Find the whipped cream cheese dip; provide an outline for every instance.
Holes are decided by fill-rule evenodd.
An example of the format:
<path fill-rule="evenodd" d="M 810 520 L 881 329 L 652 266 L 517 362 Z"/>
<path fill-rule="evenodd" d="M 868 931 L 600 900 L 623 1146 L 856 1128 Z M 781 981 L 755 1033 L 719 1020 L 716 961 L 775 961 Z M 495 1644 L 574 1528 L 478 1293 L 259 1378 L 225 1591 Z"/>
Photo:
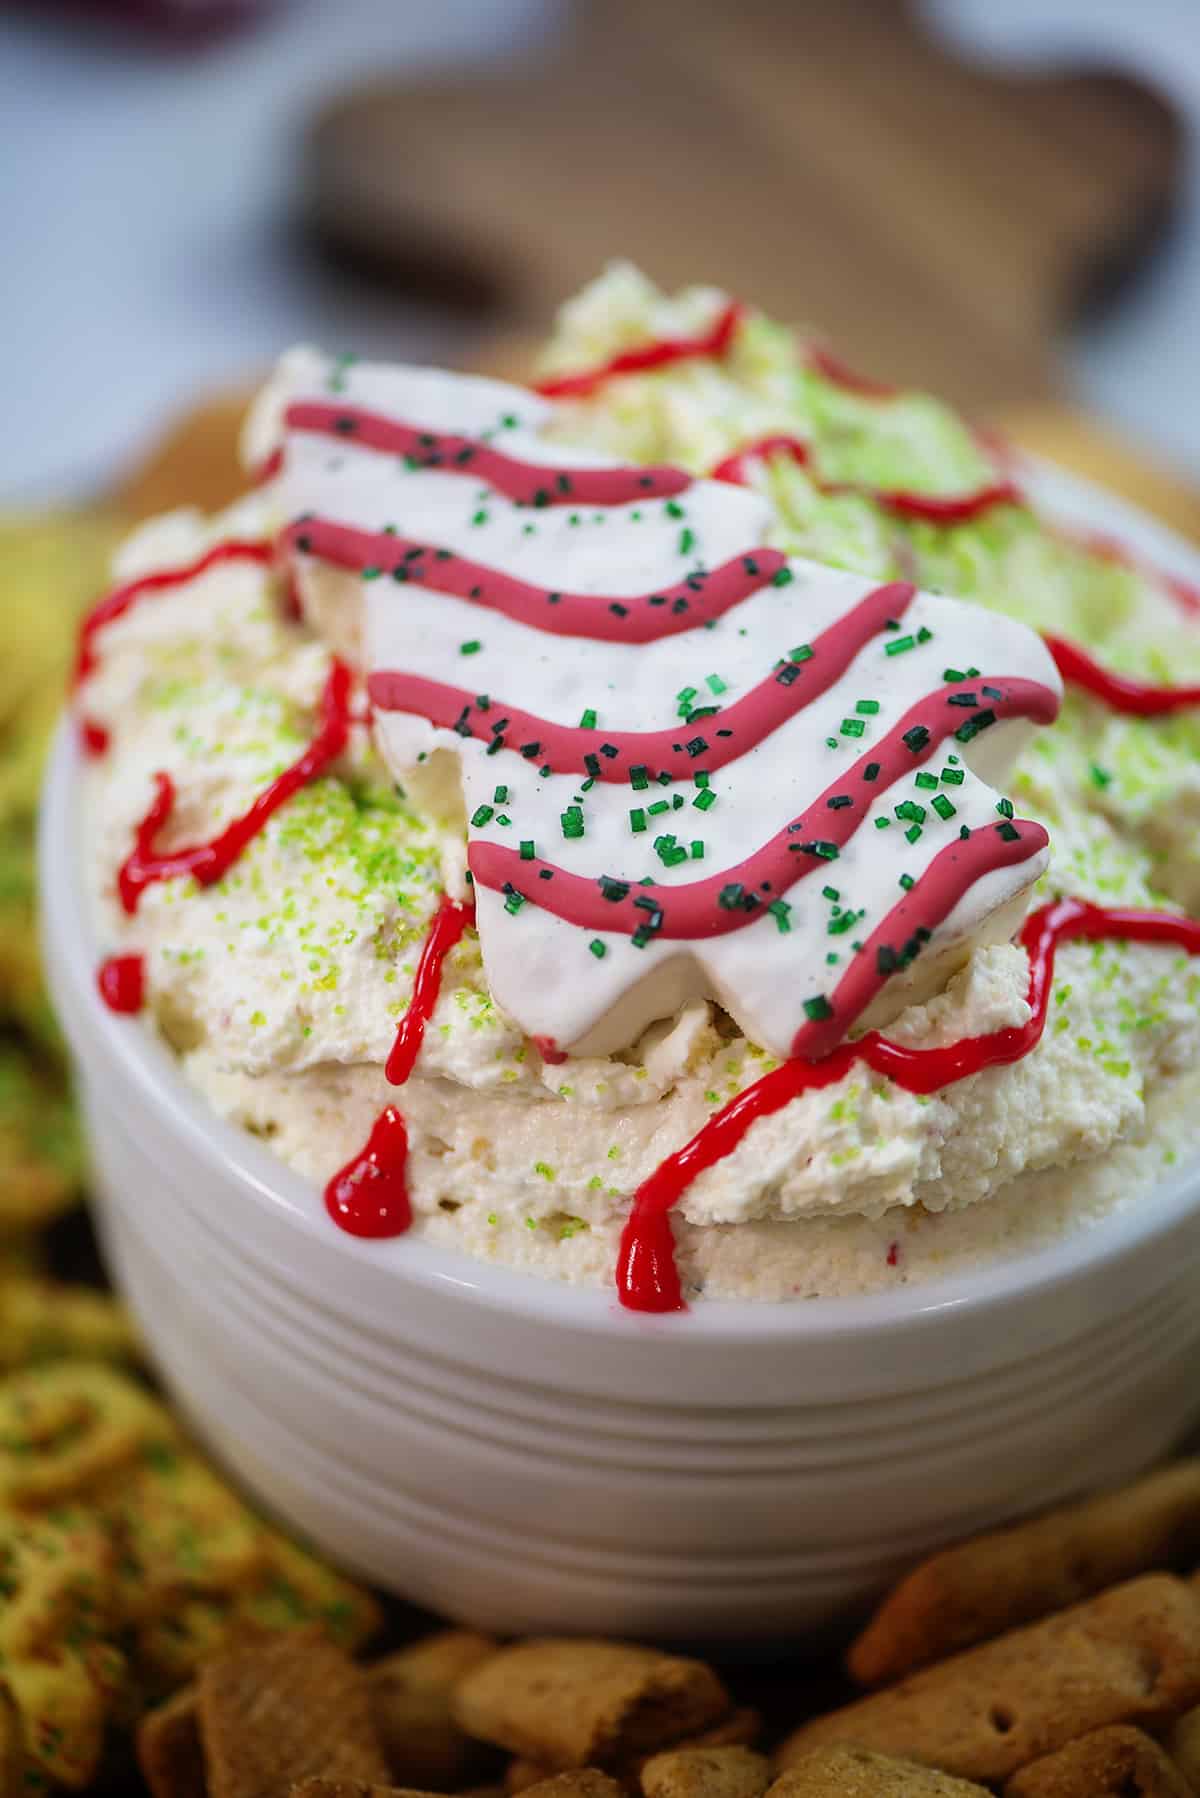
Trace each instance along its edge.
<path fill-rule="evenodd" d="M 788 553 L 786 520 L 761 472 L 772 432 L 708 462 L 722 479 L 620 454 L 621 405 L 596 426 L 606 390 L 685 378 L 677 366 L 735 354 L 737 328 L 658 333 L 634 369 L 602 368 L 540 394 L 495 381 L 291 352 L 251 412 L 245 444 L 261 484 L 222 520 L 176 515 L 137 534 L 83 636 L 78 703 L 89 752 L 90 868 L 108 961 L 101 990 L 161 1032 L 217 1109 L 262 1135 L 313 1182 L 332 1222 L 366 1236 L 419 1233 L 567 1280 L 615 1281 L 624 1304 L 669 1311 L 698 1295 L 831 1295 L 935 1275 L 1049 1237 L 1129 1200 L 1192 1141 L 1198 928 L 1172 908 L 1112 821 L 1040 766 L 1038 730 L 1055 736 L 1064 681 L 1139 719 L 1184 710 L 1171 689 L 1115 675 L 1068 637 L 883 571 Z M 940 525 L 934 497 L 898 507 L 898 486 L 879 487 L 879 510 L 928 533 L 1024 505 L 1011 483 L 981 482 Z"/>

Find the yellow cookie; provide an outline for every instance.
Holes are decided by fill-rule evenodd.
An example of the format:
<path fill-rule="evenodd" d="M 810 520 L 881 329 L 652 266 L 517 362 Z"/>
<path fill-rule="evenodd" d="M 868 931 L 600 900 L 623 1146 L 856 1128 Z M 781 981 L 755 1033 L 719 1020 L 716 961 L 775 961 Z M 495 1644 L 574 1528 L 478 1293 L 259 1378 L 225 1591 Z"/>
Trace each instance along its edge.
<path fill-rule="evenodd" d="M 108 1295 L 84 1286 L 70 1286 L 32 1274 L 0 1270 L 0 1371 L 9 1371 L 35 1364 L 73 1359 L 92 1359 L 125 1363 L 136 1361 L 140 1352 L 136 1334 L 124 1306 Z"/>

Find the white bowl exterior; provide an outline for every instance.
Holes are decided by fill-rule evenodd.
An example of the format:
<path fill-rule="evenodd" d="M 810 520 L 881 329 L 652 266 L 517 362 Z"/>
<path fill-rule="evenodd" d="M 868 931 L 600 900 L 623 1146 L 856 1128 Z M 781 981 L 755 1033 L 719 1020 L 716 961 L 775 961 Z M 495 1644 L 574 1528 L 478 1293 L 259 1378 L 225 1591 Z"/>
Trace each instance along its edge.
<path fill-rule="evenodd" d="M 620 1311 L 607 1295 L 564 1288 L 411 1242 L 357 1243 L 318 1217 L 302 1182 L 250 1139 L 215 1119 L 137 1022 L 112 1016 L 98 998 L 78 862 L 76 754 L 64 729 L 47 779 L 42 848 L 44 931 L 51 986 L 81 1073 L 107 1253 L 167 1383 L 202 1435 L 263 1501 L 351 1569 L 443 1613 L 503 1631 L 593 1631 L 665 1639 L 760 1639 L 816 1626 L 864 1600 L 918 1554 L 953 1537 L 1130 1474 L 1167 1451 L 1200 1412 L 1200 1170 L 1189 1169 L 1142 1204 L 1052 1248 L 946 1284 L 857 1299 L 773 1306 L 708 1303 L 682 1318 L 644 1319 Z"/>

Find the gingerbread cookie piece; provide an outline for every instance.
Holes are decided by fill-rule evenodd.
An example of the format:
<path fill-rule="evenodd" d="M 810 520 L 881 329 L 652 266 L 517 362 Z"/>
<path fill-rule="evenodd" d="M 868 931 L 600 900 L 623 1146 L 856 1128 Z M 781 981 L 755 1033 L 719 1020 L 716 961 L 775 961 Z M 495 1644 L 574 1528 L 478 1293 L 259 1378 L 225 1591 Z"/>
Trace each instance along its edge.
<path fill-rule="evenodd" d="M 802 1726 L 782 1744 L 779 1765 L 789 1767 L 813 1746 L 843 1741 L 927 1763 L 964 1777 L 996 1782 L 1083 1734 L 1117 1722 L 1155 1723 L 1169 1720 L 1200 1699 L 1200 1604 L 1186 1582 L 1159 1573 L 1126 1583 L 1087 1602 L 916 1673 L 897 1685 Z"/>
<path fill-rule="evenodd" d="M 1200 1556 L 1200 1459 L 1163 1469 L 1127 1488 L 1060 1509 L 1017 1526 L 976 1537 L 932 1556 L 911 1572 L 884 1601 L 850 1649 L 846 1663 L 853 1678 L 863 1685 L 880 1685 L 962 1649 L 1080 1601 L 1112 1585 L 1147 1571 L 1192 1566 Z"/>

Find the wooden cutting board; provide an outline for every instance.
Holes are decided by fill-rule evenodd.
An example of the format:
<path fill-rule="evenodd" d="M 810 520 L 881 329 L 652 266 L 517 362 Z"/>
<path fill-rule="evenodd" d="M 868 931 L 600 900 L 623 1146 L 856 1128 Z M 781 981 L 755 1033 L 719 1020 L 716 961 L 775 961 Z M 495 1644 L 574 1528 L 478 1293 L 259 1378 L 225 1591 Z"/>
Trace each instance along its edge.
<path fill-rule="evenodd" d="M 933 42 L 899 0 L 596 0 L 575 7 L 572 29 L 540 60 L 506 72 L 434 81 L 385 77 L 337 99 L 314 122 L 308 140 L 306 218 L 326 252 L 402 292 L 434 292 L 490 313 L 497 324 L 543 330 L 555 307 L 612 256 L 628 256 L 668 287 L 709 280 L 834 340 L 855 366 L 937 391 L 980 414 L 1054 393 L 1053 343 L 1066 324 L 1134 269 L 1169 217 L 1183 162 L 1182 130 L 1165 103 L 1120 77 L 1019 76 L 967 66 Z"/>

